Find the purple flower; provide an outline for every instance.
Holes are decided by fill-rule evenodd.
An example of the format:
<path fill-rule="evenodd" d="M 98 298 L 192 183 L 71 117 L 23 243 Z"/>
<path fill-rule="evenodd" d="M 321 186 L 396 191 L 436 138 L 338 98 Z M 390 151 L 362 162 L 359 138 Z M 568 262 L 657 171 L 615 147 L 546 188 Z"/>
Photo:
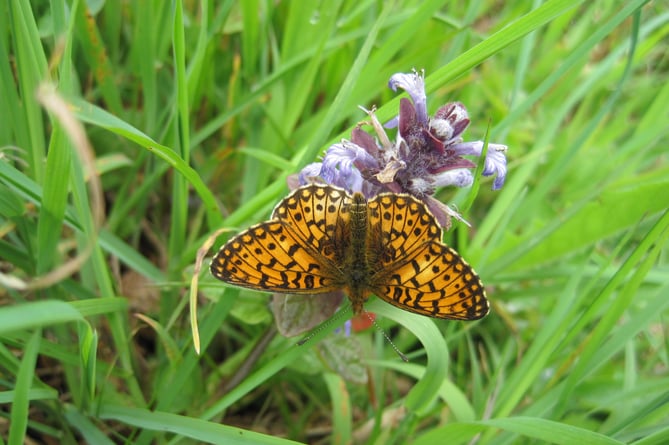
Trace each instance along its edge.
<path fill-rule="evenodd" d="M 317 178 L 352 191 L 362 191 L 368 198 L 384 191 L 409 193 L 424 201 L 442 226 L 449 227 L 451 216 L 461 220 L 459 214 L 432 197 L 437 187 L 451 186 L 464 187 L 470 186 L 474 180 L 472 171 L 477 164 L 464 156 L 482 156 L 483 141 L 463 142 L 462 135 L 470 122 L 465 106 L 458 102 L 448 103 L 437 110 L 433 117 L 428 117 L 424 78 L 421 73 L 397 73 L 389 79 L 389 87 L 395 91 L 399 88 L 406 90 L 412 99 L 401 98 L 398 116 L 386 124 L 387 128 L 399 128 L 396 141 L 392 142 L 372 111 L 367 111 L 378 140 L 358 126 L 353 130 L 351 140 L 332 145 L 327 151 L 322 162 L 308 165 L 298 175 L 299 184 L 303 185 Z M 492 188 L 496 190 L 503 186 L 506 174 L 506 145 L 489 143 L 483 171 L 484 176 L 496 175 Z"/>

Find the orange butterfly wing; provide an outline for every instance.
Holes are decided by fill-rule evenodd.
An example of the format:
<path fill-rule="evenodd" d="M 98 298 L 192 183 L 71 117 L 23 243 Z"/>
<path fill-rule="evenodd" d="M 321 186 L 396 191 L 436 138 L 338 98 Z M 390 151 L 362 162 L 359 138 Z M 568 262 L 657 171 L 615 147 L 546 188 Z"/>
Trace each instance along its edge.
<path fill-rule="evenodd" d="M 337 290 L 343 286 L 341 273 L 337 267 L 335 253 L 326 247 L 333 243 L 332 239 L 336 231 L 341 231 L 347 224 L 342 218 L 340 210 L 348 196 L 343 190 L 314 184 L 297 189 L 280 202 L 274 210 L 270 221 L 253 226 L 229 240 L 219 251 L 213 259 L 210 268 L 215 277 L 228 283 L 253 289 L 289 293 L 319 293 Z"/>
<path fill-rule="evenodd" d="M 368 201 L 369 219 L 368 250 L 378 252 L 379 267 L 371 278 L 370 285 L 378 297 L 391 304 L 408 311 L 437 318 L 468 320 L 480 319 L 488 313 L 489 309 L 483 286 L 478 276 L 456 251 L 441 243 L 441 229 L 433 216 L 422 202 L 409 195 L 381 194 Z"/>

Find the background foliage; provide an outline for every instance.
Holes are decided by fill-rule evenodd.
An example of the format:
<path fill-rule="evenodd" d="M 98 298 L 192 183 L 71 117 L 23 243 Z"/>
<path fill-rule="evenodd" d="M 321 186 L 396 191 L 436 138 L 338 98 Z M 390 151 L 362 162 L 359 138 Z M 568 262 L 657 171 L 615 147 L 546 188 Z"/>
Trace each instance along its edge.
<path fill-rule="evenodd" d="M 666 1 L 398 1 L 274 2 L 270 1 L 106 2 L 8 0 L 0 13 L 0 303 L 0 438 L 9 443 L 285 443 L 526 443 L 659 444 L 669 442 L 668 297 L 667 234 L 669 205 L 667 40 L 669 9 Z M 217 228 L 242 228 L 266 218 L 273 205 L 286 193 L 285 180 L 366 117 L 356 106 L 377 107 L 382 122 L 397 114 L 398 95 L 385 88 L 390 74 L 425 68 L 430 112 L 455 99 L 467 105 L 472 123 L 465 137 L 507 143 L 510 169 L 504 189 L 494 193 L 484 180 L 466 217 L 474 228 L 456 227 L 445 238 L 474 265 L 487 286 L 493 309 L 487 319 L 471 324 L 420 319 L 373 300 L 368 307 L 411 362 L 402 363 L 377 332 L 355 334 L 361 353 L 335 359 L 340 369 L 328 368 L 323 353 L 334 324 L 300 347 L 274 333 L 266 295 L 224 288 L 202 271 L 199 297 L 202 356 L 194 352 L 187 310 L 187 296 L 197 251 Z M 473 192 L 442 190 L 441 200 L 462 206 Z M 345 381 L 354 366 L 369 378 L 367 385 Z"/>

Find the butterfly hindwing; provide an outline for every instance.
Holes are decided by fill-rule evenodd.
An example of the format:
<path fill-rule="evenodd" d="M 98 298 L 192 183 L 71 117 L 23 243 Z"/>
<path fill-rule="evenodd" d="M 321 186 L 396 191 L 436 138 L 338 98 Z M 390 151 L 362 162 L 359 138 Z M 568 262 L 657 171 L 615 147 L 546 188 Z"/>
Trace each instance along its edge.
<path fill-rule="evenodd" d="M 408 311 L 437 318 L 468 320 L 480 319 L 488 313 L 488 305 L 483 286 L 475 272 L 454 250 L 439 242 L 427 242 L 419 249 L 415 249 L 394 263 L 389 271 L 373 281 L 377 296 L 389 303 Z"/>

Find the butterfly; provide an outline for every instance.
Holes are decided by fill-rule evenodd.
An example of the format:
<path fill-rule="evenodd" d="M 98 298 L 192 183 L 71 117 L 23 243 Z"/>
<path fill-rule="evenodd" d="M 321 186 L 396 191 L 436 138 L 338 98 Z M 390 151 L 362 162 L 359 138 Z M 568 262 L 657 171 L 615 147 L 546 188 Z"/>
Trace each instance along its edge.
<path fill-rule="evenodd" d="M 227 283 L 256 290 L 295 294 L 318 294 L 342 290 L 347 294 L 355 314 L 361 313 L 365 302 L 372 295 L 406 311 L 441 319 L 474 320 L 484 317 L 490 309 L 480 278 L 455 250 L 442 243 L 442 229 L 423 202 L 408 194 L 382 193 L 368 200 L 361 192 L 350 194 L 343 189 L 331 185 L 314 183 L 295 189 L 275 207 L 270 220 L 253 226 L 230 239 L 213 258 L 210 269 L 215 277 Z"/>

